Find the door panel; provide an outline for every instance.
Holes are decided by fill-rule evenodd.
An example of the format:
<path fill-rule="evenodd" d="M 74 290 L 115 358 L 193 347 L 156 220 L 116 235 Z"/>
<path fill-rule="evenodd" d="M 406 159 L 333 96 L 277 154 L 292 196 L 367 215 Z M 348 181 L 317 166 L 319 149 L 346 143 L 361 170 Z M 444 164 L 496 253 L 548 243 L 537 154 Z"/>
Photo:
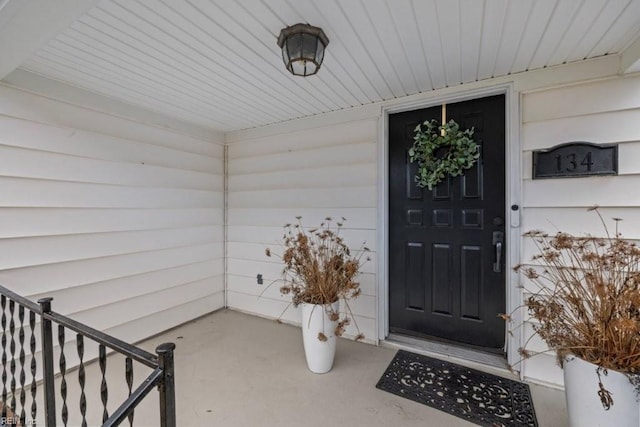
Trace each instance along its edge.
<path fill-rule="evenodd" d="M 408 292 L 407 307 L 416 310 L 424 310 L 425 292 L 425 287 L 420 285 L 420 281 L 424 274 L 424 266 L 425 252 L 423 243 L 419 242 L 408 242 L 407 247 L 406 256 L 407 262 Z"/>
<path fill-rule="evenodd" d="M 432 272 L 432 301 L 431 312 L 439 314 L 452 315 L 450 284 L 452 277 L 452 270 L 451 266 L 452 256 L 452 249 L 449 244 L 440 244 L 432 244 L 432 264 L 431 268 Z"/>
<path fill-rule="evenodd" d="M 419 188 L 414 181 L 417 166 L 409 161 L 408 150 L 412 146 L 415 127 L 426 120 L 441 120 L 441 106 L 389 115 L 389 247 L 390 331 L 443 339 L 493 349 L 501 349 L 504 344 L 505 322 L 496 316 L 505 311 L 505 284 L 504 261 L 495 272 L 496 252 L 493 239 L 495 231 L 504 233 L 505 201 L 505 103 L 503 95 L 484 98 L 447 105 L 447 120 L 455 119 L 463 129 L 474 127 L 474 138 L 480 147 L 481 156 L 476 165 L 459 177 L 449 177 L 431 191 Z M 501 257 L 503 261 L 506 249 L 503 242 Z"/>

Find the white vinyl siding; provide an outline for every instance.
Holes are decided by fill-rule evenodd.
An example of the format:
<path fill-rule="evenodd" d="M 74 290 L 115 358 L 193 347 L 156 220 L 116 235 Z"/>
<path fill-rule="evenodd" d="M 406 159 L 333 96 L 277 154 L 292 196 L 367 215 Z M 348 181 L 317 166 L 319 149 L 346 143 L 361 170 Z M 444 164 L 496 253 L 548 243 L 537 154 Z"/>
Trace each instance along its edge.
<path fill-rule="evenodd" d="M 640 76 L 601 78 L 617 72 L 616 58 L 610 57 L 574 64 L 454 87 L 396 100 L 222 135 L 207 141 L 172 130 L 82 108 L 0 85 L 0 283 L 32 298 L 54 296 L 54 309 L 128 341 L 136 341 L 224 306 L 224 280 L 227 284 L 228 307 L 275 319 L 289 305 L 278 289 L 282 263 L 263 254 L 266 247 L 278 254 L 284 225 L 301 216 L 306 226 L 316 226 L 326 217 L 347 218 L 344 236 L 354 249 L 364 242 L 373 250 L 360 278 L 363 295 L 352 303 L 356 321 L 371 343 L 383 338 L 383 295 L 378 294 L 384 285 L 378 252 L 384 251 L 381 206 L 384 136 L 379 133 L 382 106 L 422 106 L 496 85 L 510 84 L 521 104 L 513 105 L 511 127 L 511 144 L 520 136 L 522 176 L 515 172 L 516 187 L 522 187 L 520 232 L 532 229 L 563 230 L 574 233 L 600 232 L 599 220 L 585 209 L 597 203 L 605 217 L 622 217 L 623 235 L 640 240 L 640 199 L 636 190 L 640 182 L 640 96 Z M 619 177 L 531 180 L 531 151 L 574 140 L 620 144 Z M 561 374 L 552 356 L 540 356 L 521 364 L 528 379 L 561 385 Z M 534 251 L 523 239 L 519 261 L 527 261 Z M 298 312 L 290 307 L 283 315 L 285 321 L 299 322 Z M 225 173 L 228 187 L 225 231 Z M 222 144 L 228 142 L 226 171 Z M 255 283 L 258 273 L 264 276 L 264 285 Z M 542 349 L 544 345 L 534 338 L 534 348 Z"/>
<path fill-rule="evenodd" d="M 330 114 L 265 128 L 253 129 L 229 135 L 228 299 L 229 307 L 269 317 L 277 317 L 287 307 L 287 299 L 280 296 L 278 282 L 265 290 L 281 274 L 281 264 L 263 255 L 267 245 L 275 251 L 282 236 L 282 225 L 301 215 L 306 225 L 316 225 L 324 216 L 347 217 L 347 234 L 353 244 L 365 240 L 376 251 L 382 243 L 376 241 L 379 211 L 376 207 L 379 196 L 377 185 L 381 183 L 375 140 L 382 141 L 377 129 L 378 120 L 359 117 L 349 122 L 348 115 L 356 115 L 359 109 L 344 113 L 345 121 Z M 527 73 L 514 77 L 514 89 L 520 96 L 519 112 L 522 119 L 519 129 L 522 167 L 520 232 L 538 228 L 552 232 L 559 229 L 578 234 L 600 232 L 601 226 L 597 216 L 585 210 L 598 203 L 604 216 L 624 218 L 620 229 L 627 238 L 640 239 L 640 199 L 635 190 L 640 184 L 640 127 L 636 126 L 640 119 L 640 76 L 614 77 L 577 84 L 570 78 L 594 79 L 598 73 L 607 74 L 610 70 L 600 70 L 595 62 L 574 70 L 569 66 L 545 73 Z M 531 180 L 532 151 L 571 141 L 619 144 L 619 176 Z M 377 312 L 377 257 L 365 267 L 361 282 L 365 296 L 354 302 L 358 322 L 368 336 L 377 338 L 376 326 L 381 314 Z M 562 374 L 552 355 L 540 355 L 517 366 L 529 380 L 562 386 Z M 532 246 L 522 239 L 521 255 L 514 263 L 527 262 L 533 253 Z M 295 310 L 288 308 L 283 318 L 288 321 L 300 321 Z M 535 336 L 529 344 L 533 350 L 544 350 L 544 344 Z M 266 283 L 261 286 L 256 284 L 256 274 L 263 274 Z M 525 323 L 525 338 L 532 334 L 531 323 Z M 519 283 L 509 283 L 516 289 Z"/>
<path fill-rule="evenodd" d="M 372 341 L 376 339 L 376 263 L 377 149 L 377 119 L 366 119 L 337 125 L 317 127 L 311 130 L 286 132 L 273 136 L 236 141 L 229 146 L 228 241 L 228 307 L 271 317 L 278 317 L 287 306 L 289 298 L 280 296 L 280 282 L 270 284 L 281 277 L 282 265 L 278 258 L 266 258 L 265 248 L 270 247 L 274 253 L 282 253 L 280 246 L 284 224 L 296 221 L 295 216 L 301 216 L 304 225 L 309 227 L 318 226 L 327 216 L 339 221 L 341 217 L 347 218 L 343 234 L 351 248 L 358 248 L 364 241 L 371 250 L 371 260 L 363 266 L 360 278 L 363 294 L 350 304 L 361 331 Z M 300 322 L 296 310 L 291 307 L 285 313 L 283 319 L 292 322 Z M 263 274 L 265 284 L 257 285 L 256 274 Z M 346 333 L 353 335 L 355 331 L 352 324 Z"/>
<path fill-rule="evenodd" d="M 31 299 L 52 296 L 54 310 L 127 341 L 135 342 L 220 308 L 224 305 L 223 158 L 222 140 L 206 141 L 167 129 L 140 123 L 57 101 L 0 85 L 0 276 L 0 283 Z"/>
<path fill-rule="evenodd" d="M 593 212 L 587 212 L 587 208 L 597 205 L 613 232 L 614 228 L 612 217 L 624 218 L 619 225 L 624 238 L 640 239 L 640 143 L 640 77 L 635 76 L 568 86 L 523 94 L 522 99 L 523 194 L 522 231 L 538 229 L 552 234 L 559 230 L 577 234 L 603 235 L 602 223 Z M 584 141 L 598 144 L 609 143 L 619 143 L 619 176 L 531 180 L 532 151 L 572 141 Z M 524 362 L 524 376 L 557 385 L 562 384 L 562 372 L 555 364 L 555 357 L 551 355 L 539 355 Z M 532 242 L 523 239 L 522 261 L 527 263 L 535 252 Z M 543 350 L 545 345 L 536 338 L 531 347 L 536 350 Z M 531 332 L 531 325 L 526 325 L 526 331 Z"/>

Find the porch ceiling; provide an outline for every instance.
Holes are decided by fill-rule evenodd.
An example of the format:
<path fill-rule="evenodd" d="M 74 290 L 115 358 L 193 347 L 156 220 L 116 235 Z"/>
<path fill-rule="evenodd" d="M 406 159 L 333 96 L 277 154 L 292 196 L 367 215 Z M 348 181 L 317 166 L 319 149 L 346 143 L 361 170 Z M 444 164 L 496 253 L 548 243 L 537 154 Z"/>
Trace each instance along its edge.
<path fill-rule="evenodd" d="M 67 13 L 57 26 L 41 24 L 46 8 L 17 6 L 18 0 L 11 0 L 0 12 L 0 58 L 5 54 L 8 34 L 24 50 L 15 67 L 200 126 L 223 131 L 244 129 L 501 76 L 611 54 L 621 54 L 622 63 L 636 64 L 640 51 L 637 40 L 640 34 L 640 0 L 537 0 L 533 1 L 493 0 L 187 0 L 107 0 L 90 2 L 60 0 Z M 303 21 L 323 28 L 330 40 L 324 64 L 318 75 L 308 78 L 292 77 L 284 68 L 276 40 L 281 28 Z M 21 0 L 23 4 L 41 3 L 36 0 Z M 631 58 L 624 58 L 625 50 L 634 52 Z M 13 70 L 0 70 L 0 78 Z M 29 43 L 21 43 L 29 33 Z"/>

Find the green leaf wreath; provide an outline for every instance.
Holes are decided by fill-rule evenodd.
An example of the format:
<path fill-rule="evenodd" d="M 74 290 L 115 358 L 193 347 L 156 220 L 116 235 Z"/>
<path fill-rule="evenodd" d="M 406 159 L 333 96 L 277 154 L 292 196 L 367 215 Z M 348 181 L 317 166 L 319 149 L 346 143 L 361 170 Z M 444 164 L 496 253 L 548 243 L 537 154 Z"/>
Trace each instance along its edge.
<path fill-rule="evenodd" d="M 439 126 L 436 120 L 427 121 L 415 127 L 414 145 L 409 149 L 410 162 L 418 162 L 418 169 L 415 179 L 418 186 L 422 188 L 426 187 L 430 190 L 448 176 L 458 176 L 474 165 L 479 157 L 479 147 L 473 139 L 474 128 L 461 131 L 459 126 L 453 119 Z M 449 148 L 445 153 L 440 153 L 439 148 Z"/>

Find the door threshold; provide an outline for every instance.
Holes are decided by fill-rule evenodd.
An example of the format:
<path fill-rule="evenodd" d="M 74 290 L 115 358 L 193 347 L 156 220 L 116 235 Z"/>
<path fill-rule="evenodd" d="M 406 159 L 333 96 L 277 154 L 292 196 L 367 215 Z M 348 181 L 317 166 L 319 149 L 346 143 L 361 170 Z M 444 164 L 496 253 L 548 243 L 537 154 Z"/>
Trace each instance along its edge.
<path fill-rule="evenodd" d="M 506 358 L 501 355 L 484 352 L 459 346 L 435 341 L 431 341 L 392 333 L 384 340 L 380 341 L 380 346 L 397 349 L 401 349 L 452 362 L 464 366 L 496 374 L 518 380 L 519 378 L 517 374 L 509 369 Z"/>

